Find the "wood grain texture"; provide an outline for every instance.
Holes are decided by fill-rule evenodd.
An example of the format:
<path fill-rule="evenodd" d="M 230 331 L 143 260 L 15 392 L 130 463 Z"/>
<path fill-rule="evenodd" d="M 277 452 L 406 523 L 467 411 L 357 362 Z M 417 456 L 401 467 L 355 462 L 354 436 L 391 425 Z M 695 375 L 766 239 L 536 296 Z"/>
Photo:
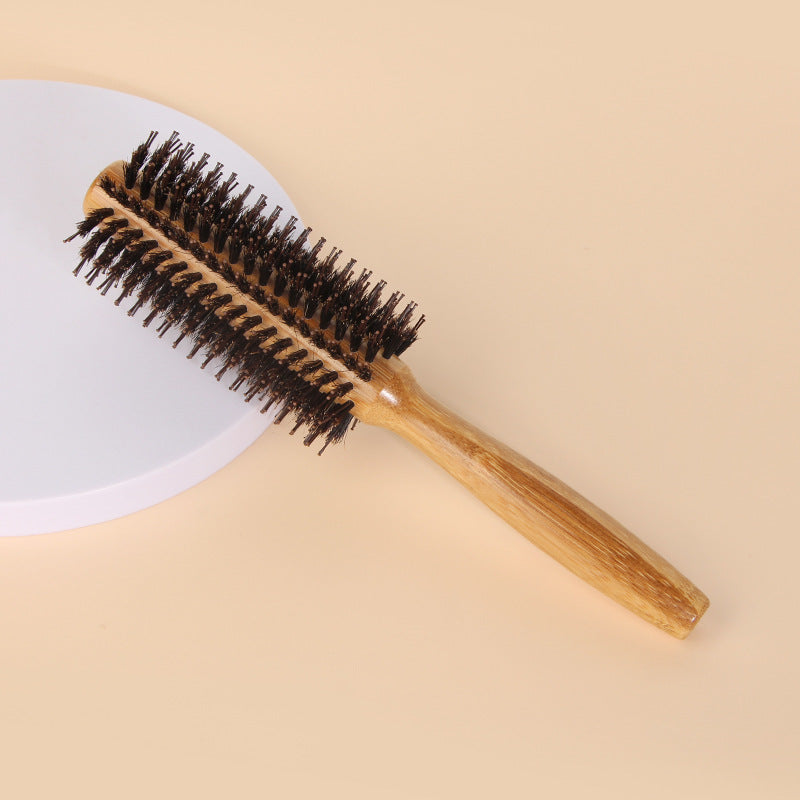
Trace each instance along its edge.
<path fill-rule="evenodd" d="M 708 598 L 676 569 L 615 520 L 553 476 L 451 412 L 421 390 L 408 369 L 396 371 L 396 380 L 382 392 L 381 401 L 360 415 L 367 421 L 392 429 L 427 454 L 519 532 L 581 578 L 644 619 L 679 639 L 687 637 L 709 605 Z"/>

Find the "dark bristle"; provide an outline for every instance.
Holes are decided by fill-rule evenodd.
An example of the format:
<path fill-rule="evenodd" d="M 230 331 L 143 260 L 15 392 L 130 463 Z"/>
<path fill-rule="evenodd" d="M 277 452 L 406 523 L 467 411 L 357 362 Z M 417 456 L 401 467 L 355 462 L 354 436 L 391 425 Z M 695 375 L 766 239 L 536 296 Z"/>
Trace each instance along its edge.
<path fill-rule="evenodd" d="M 138 176 L 140 170 L 145 162 L 149 152 L 150 148 L 158 135 L 156 131 L 151 131 L 147 139 L 134 150 L 129 160 L 125 165 L 123 171 L 125 187 L 132 190 Z"/>
<path fill-rule="evenodd" d="M 146 200 L 149 196 L 154 183 L 170 157 L 179 145 L 178 132 L 174 132 L 166 141 L 159 145 L 146 161 L 140 172 L 139 187 L 139 192 L 142 200 Z"/>
<path fill-rule="evenodd" d="M 113 209 L 109 208 L 99 208 L 91 212 L 81 221 L 76 226 L 76 232 L 63 240 L 64 244 L 70 242 L 79 236 L 84 237 L 93 230 L 105 219 L 113 215 Z"/>
<path fill-rule="evenodd" d="M 237 189 L 237 174 L 225 176 L 221 163 L 211 168 L 209 154 L 194 157 L 194 145 L 181 142 L 176 132 L 157 145 L 157 134 L 152 132 L 123 165 L 124 190 L 106 176 L 99 181 L 102 190 L 263 308 L 356 375 L 365 382 L 372 378 L 370 363 L 381 355 L 386 359 L 404 352 L 417 338 L 424 316 L 413 320 L 417 304 L 407 302 L 398 313 L 402 297 L 399 292 L 383 298 L 384 281 L 372 283 L 369 270 L 354 271 L 355 259 L 339 267 L 340 249 L 333 247 L 323 256 L 324 237 L 310 245 L 310 228 L 298 230 L 295 216 L 279 225 L 282 210 L 278 205 L 269 210 L 264 194 L 250 202 L 253 186 Z M 205 364 L 219 358 L 223 362 L 217 374 L 235 373 L 232 388 L 241 389 L 246 400 L 265 398 L 266 406 L 281 405 L 280 418 L 292 413 L 296 426 L 307 426 L 306 445 L 322 436 L 325 447 L 342 439 L 354 420 L 347 394 L 353 387 L 318 361 L 306 361 L 309 352 L 287 337 L 274 340 L 277 331 L 241 305 L 233 306 L 231 294 L 218 294 L 217 284 L 204 278 L 151 241 L 142 239 L 142 229 L 131 228 L 108 207 L 90 212 L 67 242 L 78 236 L 85 238 L 77 271 L 90 263 L 87 282 L 97 282 L 101 293 L 121 286 L 116 303 L 134 297 L 129 315 L 147 306 L 145 326 L 159 318 L 158 335 L 177 329 L 177 341 L 191 337 L 193 353 L 203 351 Z"/>
<path fill-rule="evenodd" d="M 116 233 L 127 226 L 126 220 L 114 219 L 101 228 L 94 231 L 91 236 L 82 246 L 80 252 L 81 260 L 73 272 L 74 275 L 78 275 L 85 264 L 93 259 L 101 246 Z M 81 235 L 85 237 L 93 230 L 94 226 L 87 226 Z"/>

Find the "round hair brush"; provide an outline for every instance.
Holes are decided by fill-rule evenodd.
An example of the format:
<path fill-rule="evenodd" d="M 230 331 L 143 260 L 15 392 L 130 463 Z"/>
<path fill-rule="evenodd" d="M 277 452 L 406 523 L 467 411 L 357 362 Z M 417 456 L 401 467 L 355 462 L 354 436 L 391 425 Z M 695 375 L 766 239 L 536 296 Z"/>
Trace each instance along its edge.
<path fill-rule="evenodd" d="M 708 598 L 673 567 L 612 518 L 533 463 L 446 409 L 422 390 L 399 357 L 415 340 L 424 318 L 396 292 L 384 298 L 384 281 L 371 282 L 369 271 L 355 271 L 353 261 L 339 265 L 340 250 L 325 248 L 325 239 L 309 242 L 309 229 L 297 230 L 295 218 L 279 226 L 280 208 L 268 211 L 264 195 L 251 202 L 252 186 L 237 192 L 237 175 L 224 176 L 222 164 L 211 167 L 207 153 L 195 158 L 193 144 L 181 142 L 176 132 L 158 145 L 154 132 L 128 158 L 104 169 L 91 185 L 84 203 L 85 218 L 73 236 L 85 237 L 76 274 L 87 268 L 86 279 L 104 294 L 114 289 L 117 305 L 130 297 L 129 315 L 143 313 L 145 327 L 155 322 L 158 336 L 177 331 L 176 343 L 188 337 L 193 344 L 189 357 L 201 354 L 203 367 L 213 363 L 218 379 L 227 373 L 246 400 L 279 405 L 277 420 L 293 416 L 294 430 L 305 428 L 304 443 L 322 442 L 321 450 L 341 440 L 357 420 L 391 429 L 425 452 L 514 528 L 577 575 L 656 626 L 677 637 L 686 637 L 708 606 Z"/>

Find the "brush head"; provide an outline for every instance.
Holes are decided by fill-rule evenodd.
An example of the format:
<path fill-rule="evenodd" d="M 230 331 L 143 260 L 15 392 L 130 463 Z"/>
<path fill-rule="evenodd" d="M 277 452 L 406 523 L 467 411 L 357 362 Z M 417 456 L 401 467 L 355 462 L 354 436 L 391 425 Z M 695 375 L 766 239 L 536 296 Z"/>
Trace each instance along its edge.
<path fill-rule="evenodd" d="M 233 374 L 232 389 L 241 391 L 245 401 L 260 400 L 264 410 L 279 403 L 278 422 L 290 414 L 295 420 L 293 431 L 306 427 L 305 445 L 322 438 L 323 447 L 342 440 L 357 418 L 369 417 L 369 408 L 403 368 L 397 357 L 415 341 L 423 319 L 398 291 L 383 299 L 384 281 L 371 283 L 369 270 L 356 271 L 354 259 L 340 266 L 341 249 L 325 247 L 325 238 L 310 243 L 310 228 L 298 229 L 296 217 L 279 225 L 280 207 L 269 210 L 263 194 L 251 203 L 252 185 L 239 191 L 235 172 L 225 177 L 221 163 L 211 168 L 208 153 L 194 159 L 194 145 L 181 142 L 176 132 L 156 146 L 157 133 L 151 133 L 126 161 L 115 162 L 100 173 L 88 191 L 84 203 L 85 216 L 70 239 L 84 237 L 76 272 L 104 293 L 117 292 L 116 304 L 132 299 L 128 315 L 143 313 L 145 327 L 156 321 L 158 336 L 177 330 L 174 346 L 187 337 L 194 343 L 188 357 L 202 354 L 202 367 L 215 363 L 217 379 Z"/>

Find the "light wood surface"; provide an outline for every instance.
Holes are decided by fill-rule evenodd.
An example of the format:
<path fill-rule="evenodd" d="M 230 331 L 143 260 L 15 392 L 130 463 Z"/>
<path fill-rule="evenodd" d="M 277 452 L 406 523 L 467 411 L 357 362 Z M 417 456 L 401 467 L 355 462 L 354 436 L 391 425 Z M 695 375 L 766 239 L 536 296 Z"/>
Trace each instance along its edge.
<path fill-rule="evenodd" d="M 685 638 L 709 606 L 708 598 L 670 564 L 612 518 L 546 471 L 445 408 L 421 389 L 407 368 L 397 368 L 394 382 L 383 390 L 379 401 L 360 412 L 360 419 L 387 427 L 417 446 L 524 536 L 584 580 L 656 626 L 678 638 Z"/>

